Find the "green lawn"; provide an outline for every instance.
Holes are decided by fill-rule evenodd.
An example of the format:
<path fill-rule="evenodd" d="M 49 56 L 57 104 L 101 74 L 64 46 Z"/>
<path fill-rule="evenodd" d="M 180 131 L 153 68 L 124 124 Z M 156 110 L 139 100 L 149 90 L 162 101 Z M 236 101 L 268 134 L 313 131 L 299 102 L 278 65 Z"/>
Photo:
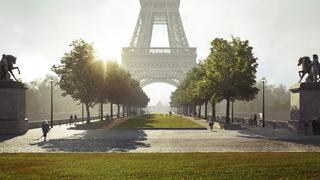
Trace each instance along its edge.
<path fill-rule="evenodd" d="M 204 128 L 204 127 L 188 119 L 184 118 L 180 118 L 179 116 L 173 115 L 171 116 L 163 114 L 153 114 L 151 115 L 141 116 L 134 118 L 130 119 L 119 125 L 115 128 L 169 128 L 167 129 L 174 128 Z"/>
<path fill-rule="evenodd" d="M 200 179 L 298 179 L 320 179 L 320 153 L 191 153 L 169 154 L 126 154 L 82 153 L 80 154 L 0 154 L 0 179 L 101 179 Z"/>

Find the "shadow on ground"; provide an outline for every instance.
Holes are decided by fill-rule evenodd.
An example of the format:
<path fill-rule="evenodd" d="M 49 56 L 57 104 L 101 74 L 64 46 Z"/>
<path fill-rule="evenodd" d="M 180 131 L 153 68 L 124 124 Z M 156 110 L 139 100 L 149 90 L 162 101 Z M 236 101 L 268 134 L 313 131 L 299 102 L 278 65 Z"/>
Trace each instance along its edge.
<path fill-rule="evenodd" d="M 238 136 L 239 137 L 254 139 L 261 139 L 285 142 L 294 143 L 304 145 L 311 145 L 315 146 L 320 147 L 320 137 L 299 135 L 285 128 L 277 129 L 266 128 L 264 129 L 260 127 L 249 127 L 249 128 L 245 130 L 241 130 L 237 131 L 242 135 Z"/>
<path fill-rule="evenodd" d="M 73 128 L 68 128 L 68 130 L 78 130 L 82 132 L 76 133 L 72 136 L 65 139 L 50 139 L 46 142 L 42 142 L 32 143 L 31 145 L 40 147 L 50 152 L 127 152 L 141 148 L 146 148 L 151 146 L 143 142 L 146 140 L 146 135 L 143 130 L 112 130 L 100 128 L 107 124 L 104 122 L 99 122 L 86 125 L 79 125 Z"/>
<path fill-rule="evenodd" d="M 5 141 L 8 140 L 12 139 L 21 135 L 12 135 L 0 134 L 0 143 Z"/>
<path fill-rule="evenodd" d="M 99 121 L 97 122 L 96 122 L 88 124 L 87 123 L 81 124 L 77 124 L 77 125 L 73 127 L 69 127 L 68 130 L 94 130 L 102 128 L 103 126 L 107 126 L 110 122 L 111 124 L 111 121 Z"/>

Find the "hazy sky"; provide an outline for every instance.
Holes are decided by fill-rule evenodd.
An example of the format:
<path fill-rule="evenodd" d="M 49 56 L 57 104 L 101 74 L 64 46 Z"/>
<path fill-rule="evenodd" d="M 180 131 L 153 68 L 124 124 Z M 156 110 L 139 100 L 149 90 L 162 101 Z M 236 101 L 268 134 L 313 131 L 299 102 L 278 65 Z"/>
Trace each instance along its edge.
<path fill-rule="evenodd" d="M 121 59 L 121 47 L 128 46 L 132 36 L 140 8 L 139 0 L 25 0 L 0 0 L 0 53 L 14 54 L 18 57 L 17 64 L 21 69 L 22 73 L 21 77 L 25 82 L 41 77 L 50 72 L 50 68 L 53 64 L 58 63 L 64 52 L 68 50 L 71 41 L 80 38 L 94 43 L 102 58 L 116 58 L 120 63 Z M 244 39 L 248 39 L 254 48 L 255 55 L 259 58 L 258 78 L 266 77 L 269 82 L 289 86 L 298 81 L 298 74 L 297 59 L 301 56 L 310 56 L 314 53 L 320 54 L 320 9 L 320 0 L 181 0 L 180 10 L 185 29 L 190 45 L 198 48 L 198 59 L 204 58 L 209 54 L 210 41 L 216 37 L 220 37 L 230 39 L 231 35 L 238 36 Z M 170 92 L 175 89 L 169 85 L 155 84 L 144 88 L 148 95 L 152 97 L 152 104 L 156 104 L 159 100 L 167 104 Z"/>

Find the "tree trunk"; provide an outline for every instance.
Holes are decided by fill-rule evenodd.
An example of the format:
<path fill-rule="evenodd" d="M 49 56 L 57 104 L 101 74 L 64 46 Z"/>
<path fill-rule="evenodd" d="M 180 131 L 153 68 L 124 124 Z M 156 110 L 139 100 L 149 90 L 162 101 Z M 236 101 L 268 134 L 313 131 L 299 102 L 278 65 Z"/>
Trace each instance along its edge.
<path fill-rule="evenodd" d="M 129 111 L 130 107 L 128 105 L 127 108 L 127 116 L 130 116 L 130 112 Z"/>
<path fill-rule="evenodd" d="M 120 115 L 120 105 L 118 103 L 117 108 L 118 108 L 117 111 L 117 116 L 119 119 Z"/>
<path fill-rule="evenodd" d="M 205 104 L 205 118 L 207 121 L 208 117 L 208 101 L 206 101 Z"/>
<path fill-rule="evenodd" d="M 125 115 L 125 106 L 123 104 L 122 109 L 122 114 L 124 118 Z"/>
<path fill-rule="evenodd" d="M 112 121 L 113 118 L 113 103 L 110 103 L 110 117 Z"/>
<path fill-rule="evenodd" d="M 103 113 L 104 115 L 103 110 L 103 103 L 101 101 L 100 108 L 100 120 L 103 121 Z"/>
<path fill-rule="evenodd" d="M 87 122 L 89 125 L 90 121 L 90 108 L 88 104 L 85 104 L 87 113 Z"/>
<path fill-rule="evenodd" d="M 230 99 L 228 98 L 225 100 L 227 101 L 226 104 L 226 123 L 229 124 L 230 122 Z"/>
<path fill-rule="evenodd" d="M 234 120 L 234 101 L 232 101 L 231 104 L 231 121 L 233 124 Z"/>
<path fill-rule="evenodd" d="M 215 117 L 216 117 L 216 105 L 215 101 L 213 101 L 211 102 L 212 110 L 212 115 Z M 217 118 L 215 118 L 215 119 L 216 119 Z"/>
<path fill-rule="evenodd" d="M 198 110 L 198 118 L 201 118 L 201 105 L 199 105 Z"/>

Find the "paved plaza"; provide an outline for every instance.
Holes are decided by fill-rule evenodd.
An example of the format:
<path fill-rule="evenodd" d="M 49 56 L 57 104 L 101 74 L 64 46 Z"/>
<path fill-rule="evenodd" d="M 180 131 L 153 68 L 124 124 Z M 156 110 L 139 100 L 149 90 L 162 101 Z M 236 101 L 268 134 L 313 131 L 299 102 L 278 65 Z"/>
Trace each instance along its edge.
<path fill-rule="evenodd" d="M 320 137 L 308 137 L 294 134 L 285 129 L 263 129 L 258 127 L 248 128 L 241 130 L 222 130 L 215 127 L 213 133 L 208 130 L 153 130 L 131 129 L 111 129 L 107 126 L 102 126 L 94 128 L 79 127 L 62 125 L 63 126 L 55 126 L 48 135 L 48 141 L 44 142 L 42 138 L 40 138 L 42 134 L 41 129 L 32 129 L 24 135 L 15 137 L 5 136 L 0 136 L 0 152 L 5 153 L 28 152 L 280 152 L 284 151 L 297 152 L 320 151 Z M 204 121 L 198 120 L 198 123 L 204 124 Z"/>

